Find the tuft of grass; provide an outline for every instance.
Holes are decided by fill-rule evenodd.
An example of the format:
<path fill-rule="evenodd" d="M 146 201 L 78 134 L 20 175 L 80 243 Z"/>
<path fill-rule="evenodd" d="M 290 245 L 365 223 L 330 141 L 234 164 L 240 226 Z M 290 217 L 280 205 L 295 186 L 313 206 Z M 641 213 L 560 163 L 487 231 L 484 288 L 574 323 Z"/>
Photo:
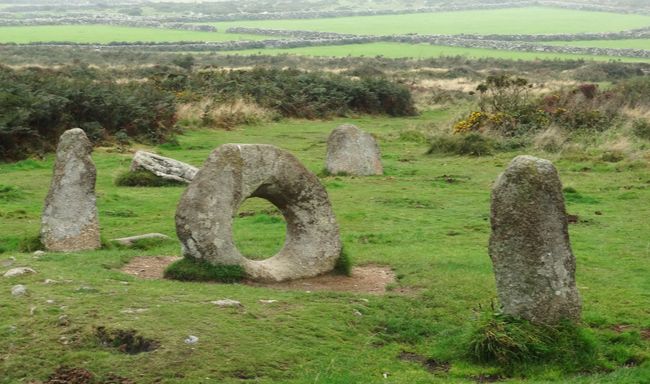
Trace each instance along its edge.
<path fill-rule="evenodd" d="M 566 187 L 563 189 L 565 201 L 572 203 L 587 204 L 598 204 L 600 201 L 592 197 L 583 195 L 576 190 L 575 188 L 571 187 Z"/>
<path fill-rule="evenodd" d="M 340 255 L 336 262 L 334 269 L 334 272 L 342 275 L 351 276 L 352 270 L 352 262 L 349 255 L 346 251 L 344 247 L 342 247 Z"/>
<path fill-rule="evenodd" d="M 168 266 L 164 273 L 164 278 L 183 281 L 199 281 L 203 282 L 212 281 L 226 283 L 235 283 L 243 280 L 246 276 L 244 269 L 238 265 L 213 265 L 206 261 L 187 257 L 175 262 Z"/>
<path fill-rule="evenodd" d="M 468 133 L 470 134 L 458 135 L 442 135 L 432 138 L 427 154 L 450 154 L 459 155 L 482 156 L 491 154 L 494 149 L 494 144 L 492 140 L 478 133 Z"/>
<path fill-rule="evenodd" d="M 150 172 L 142 170 L 136 171 L 128 171 L 123 173 L 118 176 L 115 182 L 116 186 L 139 187 L 153 187 L 176 186 L 184 185 L 184 183 L 177 181 L 164 179 L 157 176 Z"/>
<path fill-rule="evenodd" d="M 600 360 L 597 345 L 595 338 L 588 330 L 568 321 L 555 325 L 534 324 L 527 321 L 498 313 L 482 311 L 470 334 L 467 350 L 470 359 L 479 363 L 495 364 L 511 372 L 524 367 L 528 364 L 554 364 L 566 371 L 589 371 L 597 368 L 603 364 Z"/>
<path fill-rule="evenodd" d="M 16 200 L 21 198 L 24 192 L 17 187 L 12 185 L 8 185 L 0 184 L 0 201 L 9 201 Z"/>
<path fill-rule="evenodd" d="M 33 236 L 25 236 L 19 240 L 18 245 L 18 251 L 24 253 L 31 253 L 38 250 L 43 250 L 44 246 L 39 235 L 35 235 Z"/>

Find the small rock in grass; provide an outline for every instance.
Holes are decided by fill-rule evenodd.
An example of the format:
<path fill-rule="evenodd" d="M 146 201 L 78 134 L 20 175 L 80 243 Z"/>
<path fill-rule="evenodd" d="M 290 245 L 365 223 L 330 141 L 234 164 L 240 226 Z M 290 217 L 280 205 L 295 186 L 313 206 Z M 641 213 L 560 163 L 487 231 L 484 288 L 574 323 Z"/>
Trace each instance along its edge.
<path fill-rule="evenodd" d="M 120 311 L 120 313 L 127 314 L 135 314 L 142 313 L 148 311 L 148 309 L 146 308 L 127 308 L 127 309 Z"/>
<path fill-rule="evenodd" d="M 50 304 L 54 304 L 55 302 L 55 301 L 50 299 L 45 301 L 47 302 L 45 303 Z"/>
<path fill-rule="evenodd" d="M 49 279 L 45 279 L 43 283 L 44 284 L 54 284 L 58 282 L 55 280 Z"/>
<path fill-rule="evenodd" d="M 364 315 L 359 311 L 355 309 L 353 312 L 354 315 L 360 317 Z"/>
<path fill-rule="evenodd" d="M 11 288 L 11 294 L 14 296 L 22 296 L 26 294 L 27 292 L 27 288 L 23 285 L 16 285 Z"/>
<path fill-rule="evenodd" d="M 262 300 L 264 299 L 258 301 L 263 304 L 270 304 L 278 302 L 278 300 L 272 300 L 274 299 L 268 300 Z"/>
<path fill-rule="evenodd" d="M 190 335 L 183 341 L 187 344 L 191 344 L 189 345 L 195 344 L 198 342 L 199 338 L 195 336 L 191 335 Z"/>
<path fill-rule="evenodd" d="M 221 300 L 211 301 L 211 303 L 220 307 L 241 307 L 242 305 L 239 301 L 228 299 L 225 299 Z"/>
<path fill-rule="evenodd" d="M 39 256 L 39 257 L 44 255 L 47 253 L 41 250 L 38 250 L 33 253 L 34 256 Z"/>
<path fill-rule="evenodd" d="M 70 323 L 69 317 L 66 315 L 62 315 L 58 317 L 58 325 L 61 326 L 68 326 Z"/>
<path fill-rule="evenodd" d="M 26 267 L 17 267 L 19 268 L 14 268 L 7 271 L 3 276 L 6 277 L 12 277 L 19 276 L 31 273 L 37 273 L 34 269 Z"/>

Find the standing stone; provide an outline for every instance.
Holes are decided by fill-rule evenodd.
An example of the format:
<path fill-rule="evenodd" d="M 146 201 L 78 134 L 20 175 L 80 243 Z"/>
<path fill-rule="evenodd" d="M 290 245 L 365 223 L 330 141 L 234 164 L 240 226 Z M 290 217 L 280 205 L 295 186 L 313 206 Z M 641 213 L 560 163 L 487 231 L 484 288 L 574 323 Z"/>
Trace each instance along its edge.
<path fill-rule="evenodd" d="M 373 136 L 350 124 L 344 124 L 333 130 L 328 138 L 327 151 L 326 168 L 327 172 L 334 175 L 339 174 L 343 174 L 360 176 L 373 175 L 383 175 L 383 170 L 379 146 Z"/>
<path fill-rule="evenodd" d="M 163 179 L 187 183 L 190 183 L 198 171 L 198 168 L 174 159 L 166 157 L 143 151 L 137 151 L 133 158 L 130 169 L 132 171 L 145 170 Z"/>
<path fill-rule="evenodd" d="M 315 175 L 308 170 L 292 154 L 271 145 L 241 144 L 224 144 L 213 151 L 181 198 L 176 211 L 176 231 L 185 257 L 204 260 L 215 265 L 240 265 L 250 279 L 264 281 L 281 281 L 315 276 L 332 270 L 340 256 L 342 247 L 337 223 L 326 190 Z M 281 211 L 286 221 L 286 234 L 284 246 L 276 255 L 264 260 L 252 260 L 245 257 L 237 248 L 233 239 L 233 218 L 241 204 L 250 197 L 266 199 Z"/>
<path fill-rule="evenodd" d="M 538 323 L 553 324 L 563 319 L 580 320 L 581 302 L 575 281 L 576 261 L 571 249 L 562 186 L 556 169 L 550 161 L 528 156 L 518 156 L 510 164 L 504 173 L 499 176 L 492 190 L 491 223 L 492 231 L 488 250 L 494 266 L 498 296 L 504 313 Z"/>
<path fill-rule="evenodd" d="M 41 240 L 48 251 L 77 251 L 97 249 L 101 246 L 95 193 L 96 169 L 91 157 L 92 145 L 82 129 L 77 128 L 66 131 L 62 134 L 58 145 L 53 177 L 49 192 L 47 196 L 41 222 Z"/>

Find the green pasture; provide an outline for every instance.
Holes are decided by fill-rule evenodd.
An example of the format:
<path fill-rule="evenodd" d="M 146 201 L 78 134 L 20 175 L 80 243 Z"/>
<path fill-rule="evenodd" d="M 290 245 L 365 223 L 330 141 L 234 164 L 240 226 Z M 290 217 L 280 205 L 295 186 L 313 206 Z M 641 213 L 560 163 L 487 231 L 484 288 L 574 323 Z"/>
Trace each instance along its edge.
<path fill-rule="evenodd" d="M 212 23 L 222 30 L 232 26 L 321 31 L 345 33 L 377 35 L 416 33 L 425 34 L 540 34 L 590 32 L 609 32 L 650 26 L 650 16 L 599 12 L 594 12 L 542 7 L 523 8 L 427 13 L 312 19 L 243 21 Z"/>
<path fill-rule="evenodd" d="M 192 130 L 178 137 L 179 144 L 149 148 L 159 153 L 199 166 L 213 149 L 223 143 L 269 143 L 290 151 L 315 174 L 323 170 L 328 132 L 341 123 L 352 122 L 379 138 L 386 175 L 370 177 L 320 176 L 332 202 L 345 248 L 355 265 L 379 264 L 391 267 L 398 277 L 385 296 L 327 292 L 283 291 L 261 287 L 138 279 L 120 272 L 120 266 L 135 256 L 180 255 L 179 244 L 163 244 L 142 250 L 106 249 L 92 252 L 48 254 L 37 259 L 16 250 L 20 239 L 38 234 L 41 209 L 49 185 L 54 155 L 0 166 L 0 230 L 1 262 L 16 257 L 13 266 L 31 266 L 39 273 L 17 278 L 0 278 L 0 380 L 2 384 L 45 381 L 59 365 L 87 368 L 101 381 L 115 374 L 138 383 L 473 383 L 504 374 L 498 367 L 473 363 L 467 358 L 464 341 L 480 306 L 487 309 L 496 295 L 492 267 L 487 252 L 491 184 L 518 151 L 483 157 L 425 155 L 427 144 L 416 131 L 426 132 L 434 125 L 448 125 L 455 111 L 437 110 L 412 118 L 357 117 L 327 121 L 282 121 L 232 130 Z M 539 152 L 556 162 L 565 185 L 574 188 L 567 211 L 580 217 L 579 223 L 569 227 L 577 262 L 577 282 L 582 296 L 584 325 L 597 343 L 599 356 L 606 362 L 601 370 L 567 374 L 555 365 L 531 365 L 504 383 L 642 383 L 650 377 L 650 310 L 649 170 L 647 161 L 607 163 L 586 154 L 577 160 Z M 119 153 L 114 148 L 97 148 L 93 155 L 98 170 L 97 193 L 102 234 L 106 239 L 157 231 L 175 237 L 174 210 L 184 187 L 115 187 L 114 178 L 128 169 L 132 153 Z M 284 220 L 264 210 L 269 206 L 254 200 L 241 209 L 250 213 L 235 220 L 236 241 L 245 253 L 258 257 L 271 256 L 282 241 Z M 161 343 L 156 351 L 130 356 L 99 344 L 93 334 L 97 326 L 134 330 Z M 404 351 L 449 364 L 449 370 L 428 370 L 418 362 L 401 359 Z M 209 302 L 226 298 L 242 301 L 243 308 L 217 308 Z M 16 299 L 8 293 L 14 284 L 26 284 L 30 295 Z M 189 334 L 200 338 L 193 346 L 183 342 Z M 279 300 L 272 304 L 259 303 L 261 299 Z"/>
<path fill-rule="evenodd" d="M 545 42 L 541 44 L 566 46 L 585 47 L 610 48 L 624 48 L 639 49 L 650 50 L 650 39 L 625 39 L 623 40 L 596 40 L 574 41 L 565 41 Z"/>
<path fill-rule="evenodd" d="M 0 27 L 0 43 L 15 43 L 48 42 L 54 41 L 63 42 L 88 43 L 131 42 L 139 41 L 148 42 L 181 41 L 221 41 L 244 40 L 257 40 L 266 38 L 262 36 L 237 34 L 227 34 L 223 31 L 213 32 L 206 32 L 188 31 L 154 28 L 142 28 L 102 25 L 61 25 L 57 26 Z"/>
<path fill-rule="evenodd" d="M 497 58 L 521 60 L 556 60 L 577 60 L 575 59 L 606 61 L 613 60 L 628 62 L 650 62 L 650 59 L 600 56 L 565 54 L 555 53 L 507 51 L 473 48 L 439 46 L 426 44 L 384 43 L 376 43 L 324 46 L 305 47 L 284 49 L 255 49 L 223 52 L 223 54 L 241 54 L 245 55 L 262 54 L 290 54 L 310 56 L 325 56 L 332 57 L 361 56 L 370 57 L 381 56 L 389 58 L 427 58 L 449 56 L 465 56 L 473 58 Z"/>

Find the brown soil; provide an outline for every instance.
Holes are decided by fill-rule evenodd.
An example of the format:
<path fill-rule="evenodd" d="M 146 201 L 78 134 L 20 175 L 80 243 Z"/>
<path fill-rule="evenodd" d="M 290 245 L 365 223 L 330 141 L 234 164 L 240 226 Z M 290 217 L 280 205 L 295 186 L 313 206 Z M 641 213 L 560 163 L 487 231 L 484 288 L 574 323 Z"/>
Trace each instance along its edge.
<path fill-rule="evenodd" d="M 74 368 L 66 367 L 62 366 L 57 369 L 48 379 L 44 384 L 90 384 L 94 381 L 94 377 L 92 373 L 82 368 Z"/>
<path fill-rule="evenodd" d="M 377 265 L 367 265 L 353 268 L 351 276 L 328 274 L 306 279 L 302 279 L 278 283 L 264 283 L 249 281 L 245 281 L 244 284 L 255 286 L 281 289 L 286 290 L 317 291 L 340 291 L 375 294 L 379 295 L 385 293 L 387 284 L 395 282 L 395 274 L 389 267 Z M 168 265 L 179 259 L 179 257 L 159 256 L 137 257 L 121 269 L 123 272 L 143 279 L 162 279 L 164 271 Z"/>
<path fill-rule="evenodd" d="M 420 364 L 431 373 L 444 373 L 449 372 L 450 368 L 450 363 L 443 361 L 439 361 L 431 358 L 427 358 L 421 355 L 415 354 L 416 353 L 402 351 L 398 357 L 401 360 L 419 363 Z"/>
<path fill-rule="evenodd" d="M 122 271 L 128 274 L 145 279 L 163 279 L 164 270 L 172 263 L 180 259 L 179 257 L 167 256 L 156 256 L 150 257 L 136 257 L 130 262 L 122 268 Z"/>

